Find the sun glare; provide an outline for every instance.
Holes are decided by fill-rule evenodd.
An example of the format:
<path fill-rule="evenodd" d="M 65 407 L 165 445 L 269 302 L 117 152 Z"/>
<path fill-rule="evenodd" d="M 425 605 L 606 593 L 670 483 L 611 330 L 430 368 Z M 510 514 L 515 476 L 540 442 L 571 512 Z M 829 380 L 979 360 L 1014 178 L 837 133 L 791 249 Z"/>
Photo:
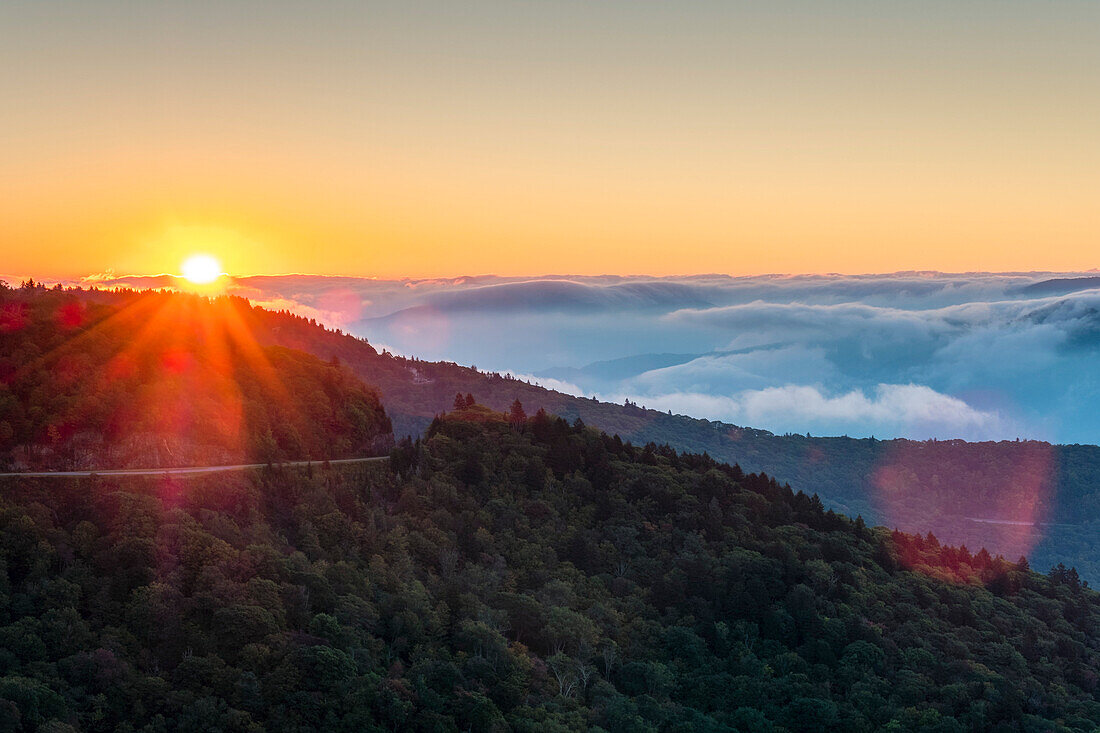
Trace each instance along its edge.
<path fill-rule="evenodd" d="M 182 265 L 182 274 L 185 279 L 196 284 L 209 284 L 216 280 L 222 275 L 221 266 L 217 259 L 209 255 L 201 254 L 196 254 L 185 260 Z"/>

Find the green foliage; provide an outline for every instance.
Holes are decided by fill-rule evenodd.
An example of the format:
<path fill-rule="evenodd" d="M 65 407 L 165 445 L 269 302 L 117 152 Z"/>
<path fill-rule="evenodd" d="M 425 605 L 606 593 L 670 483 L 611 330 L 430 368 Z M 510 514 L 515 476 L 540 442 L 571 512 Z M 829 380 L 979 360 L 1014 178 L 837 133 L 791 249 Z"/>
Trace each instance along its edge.
<path fill-rule="evenodd" d="M 1064 567 L 1042 576 L 996 556 L 855 522 L 768 477 L 653 445 L 640 448 L 541 412 L 526 420 L 492 418 L 477 404 L 434 422 L 422 440 L 398 445 L 392 465 L 265 469 L 254 473 L 171 480 L 115 477 L 60 484 L 40 479 L 0 480 L 0 726 L 10 730 L 647 731 L 1093 730 L 1099 723 L 1100 599 Z"/>

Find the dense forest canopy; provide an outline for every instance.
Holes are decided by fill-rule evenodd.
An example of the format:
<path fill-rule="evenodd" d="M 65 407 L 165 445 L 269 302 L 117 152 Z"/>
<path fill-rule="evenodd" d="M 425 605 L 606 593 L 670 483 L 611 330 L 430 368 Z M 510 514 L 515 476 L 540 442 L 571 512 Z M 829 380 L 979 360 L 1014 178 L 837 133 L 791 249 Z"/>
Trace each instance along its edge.
<path fill-rule="evenodd" d="M 464 404 L 430 426 L 423 441 L 401 441 L 387 464 L 311 470 L 275 467 L 245 474 L 189 479 L 0 480 L 0 726 L 7 730 L 94 731 L 397 731 L 818 731 L 923 730 L 1084 731 L 1099 725 L 1100 599 L 1065 567 L 1040 576 L 1025 563 L 863 525 L 764 475 L 653 445 L 640 447 L 516 404 L 501 414 L 462 396 Z"/>
<path fill-rule="evenodd" d="M 230 312 L 239 332 L 263 348 L 278 346 L 311 353 L 328 364 L 339 363 L 379 390 L 396 436 L 422 435 L 436 414 L 452 408 L 455 394 L 475 394 L 479 402 L 496 411 L 506 411 L 517 397 L 532 412 L 541 408 L 570 420 L 578 419 L 639 444 L 654 442 L 740 464 L 746 470 L 778 475 L 797 489 L 819 494 L 826 505 L 852 516 L 861 514 L 870 522 L 914 532 L 934 531 L 943 541 L 975 547 L 983 546 L 1010 557 L 1027 554 L 1037 566 L 1048 567 L 1061 562 L 1076 566 L 1083 576 L 1100 583 L 1100 563 L 1093 548 L 1100 545 L 1100 522 L 1088 518 L 1100 516 L 1100 446 L 1054 446 L 1033 441 L 986 443 L 862 439 L 787 435 L 649 410 L 635 404 L 615 405 L 556 392 L 506 376 L 443 362 L 428 362 L 378 351 L 366 341 L 292 314 L 254 307 L 242 298 L 218 298 L 217 307 Z M 75 300 L 84 309 L 124 310 L 147 295 L 131 291 L 70 290 L 59 292 L 33 288 L 32 296 L 58 310 Z M 19 320 L 9 303 L 27 295 L 26 289 L 0 290 L 9 310 L 0 309 L 0 335 Z M 164 293 L 159 299 L 188 298 L 195 304 L 206 299 Z"/>
<path fill-rule="evenodd" d="M 389 448 L 391 428 L 377 395 L 346 368 L 313 355 L 277 346 L 260 346 L 233 303 L 190 295 L 149 292 L 103 302 L 76 292 L 27 287 L 0 291 L 0 463 L 17 468 L 94 468 L 199 465 L 255 460 L 346 457 Z"/>

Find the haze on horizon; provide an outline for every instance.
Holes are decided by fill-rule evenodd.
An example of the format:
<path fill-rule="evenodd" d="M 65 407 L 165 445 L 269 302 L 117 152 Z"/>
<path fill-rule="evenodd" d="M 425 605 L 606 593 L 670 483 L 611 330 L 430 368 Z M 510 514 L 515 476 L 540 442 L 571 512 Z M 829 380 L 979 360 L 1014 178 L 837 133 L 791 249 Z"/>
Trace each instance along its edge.
<path fill-rule="evenodd" d="M 777 3 L 761 4 L 616 2 L 598 3 L 222 3 L 14 2 L 0 5 L 0 86 L 8 102 L 0 119 L 0 245 L 5 273 L 69 279 L 93 273 L 172 273 L 191 252 L 211 252 L 230 273 L 304 272 L 397 278 L 480 273 L 699 273 L 1087 270 L 1097 266 L 1100 187 L 1100 5 L 1084 2 Z"/>

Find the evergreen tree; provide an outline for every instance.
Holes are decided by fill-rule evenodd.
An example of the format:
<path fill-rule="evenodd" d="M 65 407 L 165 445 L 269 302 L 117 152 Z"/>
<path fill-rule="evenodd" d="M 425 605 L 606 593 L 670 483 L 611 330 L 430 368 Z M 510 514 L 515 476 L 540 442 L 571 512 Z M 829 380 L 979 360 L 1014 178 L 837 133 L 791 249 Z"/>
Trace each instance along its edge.
<path fill-rule="evenodd" d="M 509 415 L 509 422 L 515 427 L 519 427 L 526 423 L 527 416 L 519 399 L 515 399 L 510 408 Z"/>

